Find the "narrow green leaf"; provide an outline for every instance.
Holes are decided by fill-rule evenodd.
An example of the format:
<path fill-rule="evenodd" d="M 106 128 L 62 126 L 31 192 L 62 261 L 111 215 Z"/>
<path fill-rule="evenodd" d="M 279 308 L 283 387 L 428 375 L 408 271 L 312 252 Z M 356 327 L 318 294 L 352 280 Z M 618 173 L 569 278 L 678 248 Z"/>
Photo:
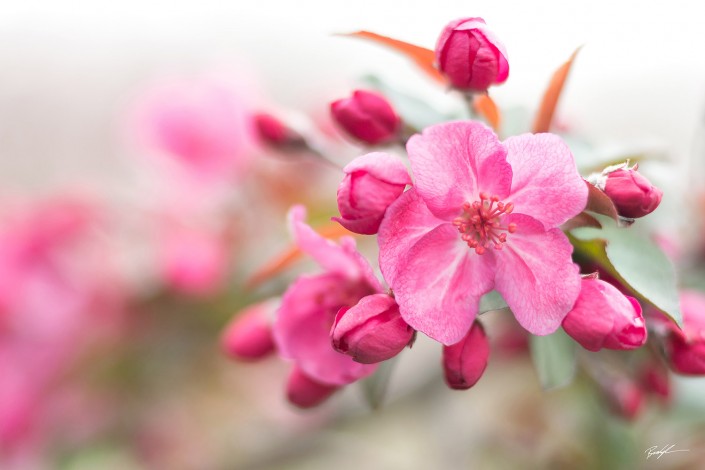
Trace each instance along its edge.
<path fill-rule="evenodd" d="M 396 357 L 380 363 L 375 373 L 360 382 L 361 387 L 365 401 L 373 409 L 378 409 L 381 405 L 388 389 L 391 375 L 397 360 Z"/>
<path fill-rule="evenodd" d="M 364 83 L 380 92 L 390 101 L 406 123 L 420 130 L 434 124 L 460 118 L 460 115 L 445 113 L 439 111 L 427 103 L 414 96 L 406 94 L 396 89 L 376 76 L 368 75 L 361 78 Z"/>
<path fill-rule="evenodd" d="M 611 266 L 604 266 L 609 270 L 615 272 L 635 294 L 667 315 L 678 325 L 682 325 L 682 317 L 679 305 L 675 268 L 669 259 L 655 243 L 633 231 L 625 228 L 618 228 L 615 223 L 606 217 L 597 216 L 603 228 L 586 227 L 575 229 L 570 233 L 576 238 L 583 241 L 594 240 L 602 240 L 605 244 L 604 251 Z"/>
<path fill-rule="evenodd" d="M 576 368 L 576 348 L 575 343 L 561 328 L 554 333 L 546 336 L 530 336 L 530 342 L 531 356 L 541 384 L 543 388 L 547 390 L 559 388 L 568 385 L 574 377 Z"/>

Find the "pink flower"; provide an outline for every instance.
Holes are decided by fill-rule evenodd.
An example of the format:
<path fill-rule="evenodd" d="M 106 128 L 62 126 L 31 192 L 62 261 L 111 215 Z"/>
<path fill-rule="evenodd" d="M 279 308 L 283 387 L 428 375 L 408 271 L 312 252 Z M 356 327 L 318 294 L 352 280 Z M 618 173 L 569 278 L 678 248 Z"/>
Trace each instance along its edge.
<path fill-rule="evenodd" d="M 293 361 L 302 374 L 317 383 L 329 386 L 339 386 L 351 383 L 372 373 L 377 366 L 356 363 L 351 357 L 335 351 L 331 345 L 330 332 L 337 313 L 341 308 L 352 307 L 365 296 L 381 292 L 382 288 L 365 259 L 356 251 L 354 239 L 347 237 L 341 238 L 339 245 L 320 236 L 304 222 L 306 210 L 301 206 L 296 206 L 289 212 L 290 221 L 296 244 L 305 252 L 314 258 L 325 271 L 321 274 L 300 276 L 285 292 L 273 326 L 274 339 L 280 356 Z"/>
<path fill-rule="evenodd" d="M 364 297 L 353 307 L 340 309 L 336 317 L 331 333 L 332 345 L 337 351 L 349 355 L 357 362 L 368 364 L 377 363 L 394 357 L 406 347 L 413 339 L 414 330 L 404 322 L 399 313 L 398 307 L 393 298 L 385 294 L 375 294 Z"/>
<path fill-rule="evenodd" d="M 682 291 L 680 295 L 680 301 L 683 318 L 682 330 L 669 320 L 663 321 L 669 330 L 665 340 L 665 347 L 670 366 L 676 372 L 687 375 L 705 375 L 705 294 L 695 291 Z"/>
<path fill-rule="evenodd" d="M 631 297 L 623 295 L 616 287 L 602 280 L 585 277 L 582 281 L 580 294 L 573 308 L 564 319 L 562 324 L 565 331 L 586 349 L 593 351 L 597 351 L 603 348 L 619 350 L 628 350 L 638 348 L 645 344 L 647 337 L 647 331 L 641 307 L 637 300 Z"/>
<path fill-rule="evenodd" d="M 237 87 L 220 79 L 201 78 L 189 80 L 174 80 L 151 89 L 137 106 L 135 123 L 143 142 L 158 151 L 194 180 L 206 181 L 223 180 L 240 175 L 249 163 L 249 146 L 252 139 L 252 132 L 244 99 Z"/>
<path fill-rule="evenodd" d="M 483 374 L 488 362 L 489 352 L 489 344 L 482 325 L 476 321 L 465 337 L 457 343 L 443 348 L 443 362 L 445 381 L 450 388 L 461 390 L 468 389 L 475 385 Z"/>
<path fill-rule="evenodd" d="M 389 205 L 397 199 L 403 192 L 407 184 L 412 184 L 406 168 L 399 158 L 380 152 L 374 152 L 357 158 L 343 168 L 346 174 L 338 189 L 337 196 L 338 206 L 341 216 L 333 218 L 350 231 L 362 234 L 375 234 Z"/>
<path fill-rule="evenodd" d="M 331 112 L 334 119 L 350 136 L 364 143 L 372 145 L 386 143 L 396 139 L 401 128 L 401 121 L 389 102 L 382 96 L 373 92 L 362 90 L 356 90 L 350 98 L 342 99 L 331 103 Z"/>
<path fill-rule="evenodd" d="M 413 136 L 406 145 L 416 184 L 389 207 L 379 230 L 380 266 L 385 279 L 393 290 L 403 319 L 412 327 L 447 345 L 455 344 L 466 335 L 477 314 L 480 297 L 494 288 L 503 296 L 520 324 L 533 334 L 544 335 L 555 331 L 573 305 L 580 291 L 578 268 L 571 260 L 572 246 L 558 226 L 583 210 L 587 200 L 587 187 L 578 173 L 570 150 L 558 137 L 550 134 L 512 136 L 502 144 L 493 132 L 481 123 L 469 121 L 445 123 L 429 127 L 420 135 Z"/>
<path fill-rule="evenodd" d="M 276 149 L 283 150 L 293 150 L 305 148 L 306 144 L 303 137 L 299 133 L 287 126 L 277 118 L 269 114 L 263 113 L 258 113 L 253 116 L 254 126 L 259 137 L 262 142 Z"/>
<path fill-rule="evenodd" d="M 220 234 L 211 233 L 207 230 L 178 227 L 173 224 L 164 233 L 160 246 L 161 254 L 160 265 L 165 282 L 173 289 L 186 295 L 201 296 L 208 296 L 222 289 L 227 279 L 229 260 L 229 252 L 226 242 Z"/>
<path fill-rule="evenodd" d="M 630 169 L 624 165 L 618 169 L 608 172 L 602 189 L 608 195 L 615 205 L 619 214 L 625 217 L 634 218 L 644 217 L 654 211 L 659 205 L 663 196 L 663 192 L 658 188 L 652 185 L 648 179 L 636 171 L 636 167 Z"/>
<path fill-rule="evenodd" d="M 294 367 L 289 377 L 286 388 L 287 399 L 293 404 L 304 409 L 314 407 L 322 403 L 340 388 L 339 386 L 322 383 L 313 379 L 303 372 L 298 367 Z"/>
<path fill-rule="evenodd" d="M 268 300 L 248 307 L 236 315 L 226 328 L 222 336 L 221 345 L 226 354 L 233 358 L 245 361 L 258 360 L 267 356 L 275 350 L 272 334 L 272 330 L 269 317 L 272 316 L 277 305 L 274 301 Z"/>
<path fill-rule="evenodd" d="M 503 45 L 487 27 L 483 18 L 468 18 L 452 21 L 445 27 L 438 40 L 435 51 L 436 60 L 439 70 L 448 77 L 452 85 L 457 89 L 478 92 L 485 92 L 490 85 L 503 83 L 508 78 L 509 68 L 506 52 Z"/>

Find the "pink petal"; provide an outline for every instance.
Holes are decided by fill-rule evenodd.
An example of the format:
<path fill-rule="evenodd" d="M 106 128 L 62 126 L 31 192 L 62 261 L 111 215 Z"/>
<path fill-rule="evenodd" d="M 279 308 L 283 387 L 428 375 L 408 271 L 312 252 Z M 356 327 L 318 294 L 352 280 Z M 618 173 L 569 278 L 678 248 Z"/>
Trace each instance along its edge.
<path fill-rule="evenodd" d="M 494 260 L 491 256 L 481 256 L 476 254 L 462 242 L 457 230 L 451 224 L 444 224 L 437 227 L 419 240 L 399 263 L 393 288 L 402 318 L 415 329 L 446 345 L 456 344 L 467 333 L 477 313 L 479 298 L 493 288 Z"/>
<path fill-rule="evenodd" d="M 347 278 L 354 279 L 359 278 L 361 274 L 358 260 L 351 256 L 350 249 L 346 250 L 332 241 L 323 237 L 313 230 L 309 225 L 305 223 L 306 215 L 306 210 L 304 206 L 298 205 L 291 208 L 288 215 L 290 227 L 296 243 L 301 250 L 310 256 L 324 269 L 329 272 L 340 274 Z M 352 242 L 354 252 L 354 241 Z"/>
<path fill-rule="evenodd" d="M 302 276 L 295 281 L 285 293 L 273 327 L 274 340 L 282 357 L 293 360 L 311 378 L 328 385 L 345 385 L 370 374 L 375 370 L 375 365 L 365 365 L 354 362 L 352 358 L 337 352 L 332 348 L 329 334 L 337 311 L 342 307 L 354 305 L 363 296 L 373 293 L 367 287 L 350 283 L 339 275 L 330 273 L 314 276 Z"/>
<path fill-rule="evenodd" d="M 419 196 L 414 187 L 403 194 L 388 208 L 378 232 L 378 241 L 380 250 L 379 257 L 379 264 L 385 280 L 391 286 L 395 285 L 398 262 L 406 257 L 406 253 L 426 234 L 444 222 L 433 215 Z"/>
<path fill-rule="evenodd" d="M 573 306 L 580 292 L 580 279 L 578 266 L 572 262 L 571 255 L 573 248 L 564 233 L 557 228 L 545 231 L 541 223 L 530 217 L 519 214 L 511 214 L 503 219 L 503 223 L 517 223 L 517 231 L 509 235 L 506 243 L 501 251 L 492 251 L 497 260 L 496 289 L 504 298 L 520 324 L 531 333 L 537 335 L 546 335 L 555 331 Z"/>
<path fill-rule="evenodd" d="M 349 174 L 358 171 L 364 171 L 374 177 L 382 181 L 393 184 L 411 184 L 411 179 L 405 166 L 399 157 L 389 154 L 381 152 L 373 152 L 356 158 L 344 167 L 344 173 Z"/>
<path fill-rule="evenodd" d="M 288 380 L 286 389 L 288 401 L 298 407 L 306 409 L 314 407 L 322 403 L 326 400 L 339 389 L 339 387 L 320 383 L 308 376 L 296 366 L 291 372 Z"/>
<path fill-rule="evenodd" d="M 507 161 L 511 164 L 513 175 L 511 194 L 505 202 L 511 202 L 515 204 L 514 213 L 528 215 L 544 224 L 546 228 L 556 227 L 583 211 L 587 203 L 587 188 L 583 179 L 579 174 L 571 151 L 559 137 L 552 134 L 526 134 L 509 138 L 503 143 L 508 150 Z"/>
<path fill-rule="evenodd" d="M 445 220 L 449 220 L 458 215 L 462 204 L 467 201 L 472 202 L 478 199 L 479 191 L 485 191 L 502 199 L 509 193 L 512 177 L 512 170 L 506 159 L 506 151 L 492 130 L 483 124 L 475 121 L 459 121 L 436 125 L 426 128 L 422 134 L 413 136 L 406 145 L 415 179 L 415 188 L 433 214 Z"/>

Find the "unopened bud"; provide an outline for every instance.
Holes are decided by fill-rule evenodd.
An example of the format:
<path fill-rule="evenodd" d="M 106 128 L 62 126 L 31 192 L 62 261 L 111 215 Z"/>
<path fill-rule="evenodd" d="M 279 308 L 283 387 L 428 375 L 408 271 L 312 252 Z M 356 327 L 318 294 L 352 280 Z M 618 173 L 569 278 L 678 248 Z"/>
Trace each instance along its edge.
<path fill-rule="evenodd" d="M 482 326 L 479 322 L 475 321 L 472 327 L 465 337 L 457 343 L 443 348 L 443 362 L 445 381 L 450 388 L 461 390 L 471 388 L 481 377 L 488 363 L 489 351 L 489 343 Z"/>
<path fill-rule="evenodd" d="M 374 92 L 358 90 L 353 93 L 352 97 L 336 101 L 331 104 L 331 112 L 334 119 L 343 130 L 352 137 L 364 143 L 372 145 L 387 143 L 396 139 L 401 129 L 401 120 L 389 102 L 382 96 Z"/>
<path fill-rule="evenodd" d="M 340 387 L 332 385 L 323 384 L 312 379 L 299 369 L 296 366 L 291 372 L 287 383 L 286 392 L 288 400 L 297 407 L 302 408 L 312 408 L 322 403 L 330 397 L 333 393 L 337 391 Z"/>
<path fill-rule="evenodd" d="M 385 294 L 374 294 L 362 298 L 356 305 L 350 308 L 342 308 L 337 315 L 331 331 L 331 338 L 333 346 L 337 351 L 350 356 L 357 362 L 368 364 L 377 363 L 394 357 L 406 347 L 413 339 L 414 331 L 400 316 L 398 306 L 393 298 Z"/>

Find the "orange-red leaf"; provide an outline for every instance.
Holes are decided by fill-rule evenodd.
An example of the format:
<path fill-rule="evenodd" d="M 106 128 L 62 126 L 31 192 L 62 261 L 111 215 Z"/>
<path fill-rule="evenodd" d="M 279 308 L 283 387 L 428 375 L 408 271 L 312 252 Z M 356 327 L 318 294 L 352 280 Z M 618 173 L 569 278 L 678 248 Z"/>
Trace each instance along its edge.
<path fill-rule="evenodd" d="M 435 59 L 435 55 L 434 51 L 399 40 L 391 38 L 367 31 L 359 31 L 342 35 L 346 36 L 357 37 L 372 41 L 390 48 L 404 55 L 411 60 L 432 78 L 437 81 L 445 83 L 445 79 L 436 68 L 434 65 Z"/>
<path fill-rule="evenodd" d="M 478 114 L 482 115 L 495 131 L 498 132 L 501 124 L 501 116 L 498 108 L 493 100 L 487 94 L 478 94 L 474 96 L 473 103 L 473 107 Z"/>
<path fill-rule="evenodd" d="M 268 261 L 249 278 L 246 282 L 246 287 L 252 289 L 281 273 L 298 260 L 302 255 L 301 251 L 297 246 L 293 245 Z M 345 235 L 354 235 L 337 223 L 331 223 L 317 229 L 317 232 L 323 237 L 332 239 L 339 238 Z"/>
<path fill-rule="evenodd" d="M 540 107 L 535 119 L 532 129 L 534 133 L 549 132 L 555 111 L 558 102 L 565 83 L 573 63 L 580 49 L 579 47 L 571 56 L 568 61 L 555 71 L 544 94 Z"/>

